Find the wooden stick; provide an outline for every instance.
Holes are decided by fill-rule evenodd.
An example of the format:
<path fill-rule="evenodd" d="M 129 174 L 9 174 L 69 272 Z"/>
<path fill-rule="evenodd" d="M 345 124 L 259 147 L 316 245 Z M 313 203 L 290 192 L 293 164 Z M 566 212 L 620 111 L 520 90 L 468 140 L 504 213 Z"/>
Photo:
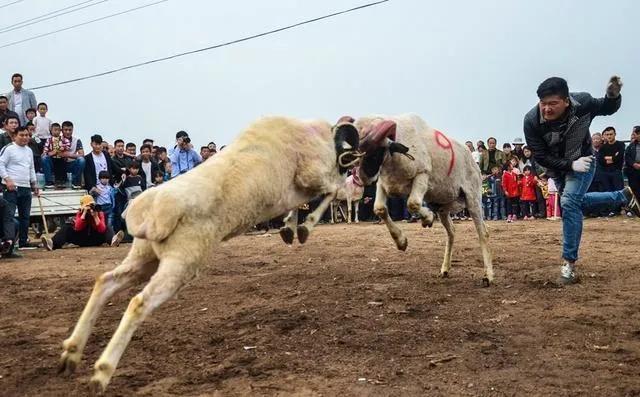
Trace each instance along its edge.
<path fill-rule="evenodd" d="M 46 218 L 44 214 L 43 208 L 40 195 L 37 195 L 38 202 L 41 213 L 43 223 L 45 231 L 46 237 L 49 237 L 48 224 L 47 226 Z"/>
<path fill-rule="evenodd" d="M 443 363 L 451 361 L 459 357 L 455 355 L 451 355 L 442 358 L 436 359 L 434 359 L 429 362 L 429 366 L 434 367 L 441 363 Z"/>

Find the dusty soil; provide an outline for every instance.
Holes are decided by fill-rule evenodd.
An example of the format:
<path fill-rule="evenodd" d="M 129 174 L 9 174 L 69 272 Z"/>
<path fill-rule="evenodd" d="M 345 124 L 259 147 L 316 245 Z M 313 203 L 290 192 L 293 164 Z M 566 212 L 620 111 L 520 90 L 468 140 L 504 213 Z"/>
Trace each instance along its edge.
<path fill-rule="evenodd" d="M 409 248 L 405 254 L 396 250 L 384 226 L 374 224 L 319 226 L 305 246 L 286 247 L 276 235 L 238 237 L 217 248 L 200 277 L 177 297 L 166 303 L 137 331 L 107 391 L 108 396 L 297 395 L 417 395 L 557 395 L 640 396 L 640 314 L 638 310 L 640 283 L 639 219 L 587 220 L 583 247 L 582 284 L 564 288 L 555 285 L 559 267 L 560 223 L 549 221 L 490 223 L 497 281 L 491 288 L 481 288 L 482 264 L 478 245 L 471 222 L 457 222 L 458 240 L 450 279 L 437 278 L 443 251 L 444 229 L 438 224 L 428 231 L 415 224 L 402 224 L 409 238 Z M 129 298 L 139 289 L 132 289 L 115 297 L 100 317 L 75 377 L 56 376 L 61 341 L 69 334 L 82 309 L 97 275 L 113 267 L 127 253 L 127 245 L 116 249 L 67 249 L 48 253 L 40 250 L 25 252 L 26 259 L 0 261 L 0 396 L 85 396 L 91 368 L 116 327 Z"/>

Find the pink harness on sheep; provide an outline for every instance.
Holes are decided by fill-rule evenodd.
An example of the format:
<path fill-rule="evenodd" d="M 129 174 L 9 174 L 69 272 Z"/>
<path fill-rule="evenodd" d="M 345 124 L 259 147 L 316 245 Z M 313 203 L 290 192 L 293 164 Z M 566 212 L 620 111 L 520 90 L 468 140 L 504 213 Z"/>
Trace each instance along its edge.
<path fill-rule="evenodd" d="M 354 186 L 355 185 L 359 187 L 363 187 L 363 184 L 359 176 L 359 168 L 355 166 L 351 175 Z"/>

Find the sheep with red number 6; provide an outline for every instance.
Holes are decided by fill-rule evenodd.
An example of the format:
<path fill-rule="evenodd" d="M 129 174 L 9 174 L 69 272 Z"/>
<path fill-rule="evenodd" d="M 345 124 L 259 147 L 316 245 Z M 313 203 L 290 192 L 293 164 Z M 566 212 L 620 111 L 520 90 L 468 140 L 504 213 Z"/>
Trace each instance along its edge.
<path fill-rule="evenodd" d="M 473 220 L 478 234 L 484 263 L 483 285 L 488 286 L 493 280 L 492 255 L 488 246 L 488 232 L 483 219 L 481 204 L 481 190 L 482 180 L 479 168 L 466 147 L 426 124 L 419 116 L 409 114 L 397 116 L 370 116 L 360 118 L 354 122 L 360 136 L 361 165 L 356 169 L 361 180 L 368 185 L 378 179 L 374 211 L 384 221 L 399 250 L 406 250 L 408 242 L 402 230 L 391 220 L 386 205 L 388 196 L 408 196 L 407 205 L 410 213 L 421 218 L 423 227 L 431 227 L 434 220 L 432 209 L 436 211 L 448 235 L 441 271 L 441 277 L 447 277 L 451 266 L 452 247 L 454 240 L 454 227 L 450 215 L 466 208 Z M 422 205 L 426 201 L 428 208 Z"/>

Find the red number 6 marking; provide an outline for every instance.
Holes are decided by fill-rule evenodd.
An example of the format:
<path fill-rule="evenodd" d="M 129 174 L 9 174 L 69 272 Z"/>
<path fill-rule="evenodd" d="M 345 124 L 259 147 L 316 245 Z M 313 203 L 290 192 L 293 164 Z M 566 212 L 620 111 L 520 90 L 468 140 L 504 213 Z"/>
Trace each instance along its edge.
<path fill-rule="evenodd" d="M 449 168 L 447 174 L 449 177 L 454 167 L 455 161 L 455 154 L 452 143 L 441 131 L 435 130 L 435 135 L 436 143 L 442 148 L 450 151 L 450 159 Z"/>

